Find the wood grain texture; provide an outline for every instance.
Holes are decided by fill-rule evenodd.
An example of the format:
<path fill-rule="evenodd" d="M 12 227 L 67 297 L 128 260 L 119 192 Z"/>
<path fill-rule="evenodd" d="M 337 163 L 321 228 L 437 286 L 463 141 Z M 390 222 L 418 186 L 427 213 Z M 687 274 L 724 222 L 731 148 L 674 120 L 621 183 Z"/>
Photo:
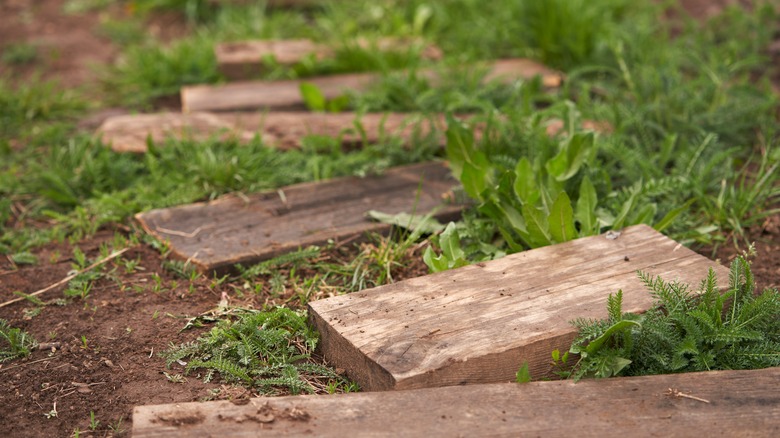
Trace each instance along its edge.
<path fill-rule="evenodd" d="M 293 40 L 256 40 L 220 43 L 215 46 L 215 55 L 218 67 L 224 76 L 231 80 L 246 79 L 261 73 L 266 69 L 266 63 L 269 59 L 276 64 L 290 66 L 301 62 L 308 57 L 313 57 L 318 60 L 330 58 L 336 56 L 337 50 L 327 45 L 316 43 L 307 39 L 295 39 Z M 419 54 L 422 59 L 436 60 L 442 58 L 442 51 L 437 47 L 421 40 L 392 38 L 381 38 L 375 41 L 360 39 L 351 44 L 342 45 L 342 49 L 350 49 L 377 50 L 385 52 L 407 52 L 412 50 Z"/>
<path fill-rule="evenodd" d="M 311 436 L 330 437 L 447 437 L 492 436 L 523 437 L 527 436 L 626 437 L 770 437 L 780 435 L 780 368 L 749 371 L 727 371 L 594 380 L 534 382 L 520 385 L 511 383 L 425 389 L 376 393 L 358 393 L 328 396 L 294 396 L 275 398 L 255 398 L 242 405 L 224 401 L 135 407 L 133 415 L 133 434 L 134 438 L 228 436 L 237 437 Z M 707 401 L 669 395 L 670 388 Z"/>
<path fill-rule="evenodd" d="M 188 114 L 168 113 L 124 115 L 108 118 L 97 130 L 96 135 L 101 137 L 116 152 L 144 153 L 147 149 L 147 139 L 151 138 L 159 147 L 167 137 L 186 138 L 202 141 L 214 138 L 222 140 L 232 138 L 246 143 L 258 135 L 266 145 L 283 149 L 297 148 L 301 146 L 303 138 L 308 135 L 321 135 L 340 139 L 344 145 L 362 146 L 364 141 L 368 143 L 377 143 L 385 136 L 397 136 L 407 141 L 413 140 L 415 135 L 426 135 L 433 130 L 440 132 L 446 129 L 444 117 L 425 117 L 413 114 L 390 113 L 386 114 L 372 113 L 360 115 L 353 113 L 274 112 L 268 113 L 215 113 L 198 112 Z M 361 127 L 365 136 L 356 129 L 357 122 Z"/>
<path fill-rule="evenodd" d="M 273 191 L 243 197 L 230 195 L 211 202 L 154 210 L 136 215 L 137 220 L 147 232 L 159 239 L 169 241 L 173 255 L 183 260 L 188 260 L 203 271 L 225 271 L 237 263 L 249 264 L 306 246 L 321 244 L 330 239 L 338 240 L 370 232 L 382 233 L 390 230 L 390 225 L 371 221 L 364 216 L 370 209 L 392 214 L 403 212 L 424 215 L 435 210 L 439 219 L 451 219 L 460 215 L 462 205 L 445 204 L 444 197 L 458 183 L 450 175 L 449 169 L 442 163 L 432 162 L 391 169 L 381 176 L 341 178 L 317 183 L 298 184 Z"/>
<path fill-rule="evenodd" d="M 528 362 L 532 375 L 539 377 L 549 372 L 550 352 L 555 349 L 567 350 L 577 331 L 568 321 L 579 318 L 606 318 L 606 297 L 623 289 L 624 311 L 639 312 L 649 309 L 653 300 L 635 273 L 639 270 L 671 280 L 677 280 L 697 286 L 712 266 L 723 285 L 728 283 L 727 269 L 699 255 L 645 225 L 627 227 L 617 239 L 595 236 L 515 254 L 493 261 L 405 281 L 361 292 L 309 303 L 309 317 L 321 334 L 320 348 L 328 362 L 347 371 L 348 375 L 368 390 L 404 389 L 508 381 L 513 379 L 521 363 Z"/>
<path fill-rule="evenodd" d="M 183 87 L 181 91 L 182 112 L 215 111 L 235 111 L 265 109 L 301 109 L 304 104 L 300 91 L 301 81 L 315 84 L 327 99 L 332 99 L 341 95 L 347 90 L 356 91 L 366 90 L 371 84 L 381 79 L 381 75 L 374 73 L 358 73 L 309 78 L 301 80 L 235 82 L 222 85 L 202 85 Z M 529 79 L 541 74 L 543 84 L 548 87 L 558 87 L 562 82 L 563 75 L 533 61 L 525 59 L 509 59 L 492 62 L 485 81 L 495 81 L 511 82 L 522 79 Z M 438 74 L 433 70 L 427 70 L 417 73 L 435 82 Z"/>

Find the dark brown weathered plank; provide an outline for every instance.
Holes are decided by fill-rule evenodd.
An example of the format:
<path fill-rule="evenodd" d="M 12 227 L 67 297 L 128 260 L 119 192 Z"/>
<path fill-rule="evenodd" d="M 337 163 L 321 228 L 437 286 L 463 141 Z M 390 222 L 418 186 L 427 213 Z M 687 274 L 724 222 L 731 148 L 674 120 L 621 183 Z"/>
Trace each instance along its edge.
<path fill-rule="evenodd" d="M 540 376 L 549 370 L 550 352 L 555 349 L 566 350 L 577 332 L 568 322 L 578 317 L 595 318 L 606 317 L 606 297 L 622 288 L 625 311 L 644 311 L 652 305 L 652 298 L 635 274 L 639 270 L 671 280 L 680 280 L 698 285 L 712 267 L 725 285 L 728 270 L 644 225 L 626 228 L 617 239 L 595 236 L 511 255 L 498 260 L 413 279 L 357 293 L 309 303 L 310 318 L 321 334 L 320 346 L 327 361 L 343 369 L 364 388 L 370 390 L 403 389 L 507 381 L 512 379 L 521 363 L 528 362 L 533 375 Z"/>
<path fill-rule="evenodd" d="M 302 80 L 237 82 L 220 85 L 202 85 L 183 87 L 181 91 L 182 108 L 184 112 L 211 111 L 231 111 L 265 109 L 290 109 L 302 107 L 304 103 L 300 91 L 300 84 L 305 81 L 316 85 L 327 99 L 332 99 L 341 95 L 347 90 L 361 91 L 367 88 L 382 77 L 374 73 L 359 73 L 310 78 Z M 561 74 L 533 61 L 525 59 L 508 59 L 493 62 L 485 78 L 486 81 L 495 80 L 509 82 L 541 76 L 543 84 L 548 87 L 559 87 L 562 81 Z M 434 81 L 438 75 L 434 70 L 419 72 Z"/>
<path fill-rule="evenodd" d="M 330 58 L 336 55 L 336 50 L 327 45 L 317 43 L 307 39 L 296 39 L 294 40 L 256 40 L 220 43 L 215 46 L 215 54 L 218 66 L 223 75 L 232 80 L 243 79 L 258 75 L 265 69 L 265 64 L 269 58 L 276 64 L 289 66 L 301 62 L 308 57 L 313 56 L 319 60 Z M 443 56 L 440 49 L 434 45 L 419 40 L 392 38 L 381 38 L 375 41 L 361 39 L 354 42 L 354 47 L 365 49 L 373 49 L 388 52 L 416 49 L 423 59 L 437 60 Z M 344 48 L 353 47 L 348 45 Z"/>
<path fill-rule="evenodd" d="M 142 153 L 146 151 L 148 138 L 159 144 L 168 137 L 193 139 L 202 141 L 212 138 L 234 138 L 241 142 L 251 141 L 257 134 L 266 145 L 284 149 L 300 147 L 303 137 L 307 135 L 318 135 L 340 138 L 343 143 L 349 145 L 360 145 L 364 142 L 377 143 L 384 135 L 398 136 L 406 140 L 412 140 L 415 134 L 426 135 L 434 125 L 439 130 L 444 130 L 444 117 L 428 118 L 420 115 L 393 113 L 386 114 L 372 113 L 360 115 L 353 113 L 274 112 L 268 113 L 210 113 L 198 112 L 189 114 L 167 113 L 124 115 L 109 118 L 98 129 L 96 134 L 118 152 Z M 356 123 L 361 127 L 362 132 L 357 132 Z"/>
<path fill-rule="evenodd" d="M 371 221 L 364 216 L 370 209 L 392 214 L 404 212 L 423 215 L 436 210 L 436 217 L 444 219 L 459 215 L 463 206 L 444 203 L 444 195 L 457 185 L 444 163 L 433 162 L 391 169 L 382 175 L 363 178 L 351 177 L 285 187 L 279 190 L 244 197 L 226 196 L 215 201 L 155 210 L 139 214 L 135 216 L 145 230 L 157 238 L 170 241 L 172 253 L 182 260 L 188 260 L 202 270 L 225 270 L 237 263 L 247 264 L 269 258 L 302 247 L 324 243 L 329 239 L 337 240 L 369 232 L 386 232 L 390 225 Z"/>
<path fill-rule="evenodd" d="M 780 432 L 780 368 L 749 371 L 727 371 L 595 380 L 534 382 L 522 385 L 509 383 L 374 393 L 358 393 L 329 396 L 293 396 L 277 398 L 254 398 L 246 404 L 240 405 L 225 401 L 135 407 L 133 415 L 133 434 L 134 438 L 223 436 L 240 437 L 270 436 L 379 437 L 537 436 L 616 437 L 721 437 L 778 436 Z M 669 395 L 669 388 L 702 400 Z"/>

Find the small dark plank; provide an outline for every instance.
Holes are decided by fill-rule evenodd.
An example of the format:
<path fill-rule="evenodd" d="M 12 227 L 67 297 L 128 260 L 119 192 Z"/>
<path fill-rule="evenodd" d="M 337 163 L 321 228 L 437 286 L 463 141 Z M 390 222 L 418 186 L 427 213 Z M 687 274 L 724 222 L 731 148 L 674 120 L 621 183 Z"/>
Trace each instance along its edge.
<path fill-rule="evenodd" d="M 201 141 L 213 138 L 225 139 L 232 138 L 242 142 L 250 141 L 258 134 L 266 145 L 286 149 L 300 147 L 303 137 L 307 135 L 319 135 L 339 138 L 345 145 L 361 145 L 365 141 L 372 144 L 380 141 L 383 135 L 398 136 L 408 141 L 413 139 L 416 132 L 423 136 L 429 133 L 433 124 L 440 130 L 444 129 L 443 116 L 433 119 L 411 114 L 392 113 L 386 114 L 372 113 L 360 115 L 353 113 L 274 112 L 268 113 L 212 113 L 198 112 L 189 114 L 169 113 L 122 115 L 109 118 L 98 128 L 97 134 L 117 152 L 145 153 L 147 149 L 147 139 L 150 138 L 159 145 L 168 137 L 179 138 L 189 138 Z M 365 138 L 356 129 L 356 123 L 362 128 Z"/>
<path fill-rule="evenodd" d="M 595 380 L 534 382 L 520 385 L 511 383 L 327 396 L 293 396 L 277 398 L 255 398 L 240 406 L 227 401 L 147 406 L 136 406 L 133 415 L 133 434 L 134 438 L 226 436 L 236 437 L 307 436 L 335 437 L 356 436 L 387 437 L 527 436 L 626 437 L 646 436 L 663 437 L 770 437 L 780 435 L 780 368 L 749 371 L 727 371 Z M 702 400 L 669 395 L 669 388 Z"/>
<path fill-rule="evenodd" d="M 300 91 L 300 83 L 307 82 L 315 84 L 327 99 L 332 99 L 349 90 L 362 91 L 382 77 L 374 73 L 359 73 L 310 78 L 302 80 L 237 82 L 220 85 L 203 85 L 183 87 L 181 91 L 182 112 L 213 111 L 236 111 L 262 109 L 295 109 L 303 107 L 304 103 Z M 560 86 L 564 77 L 559 73 L 531 60 L 523 59 L 497 60 L 490 64 L 490 69 L 485 78 L 486 82 L 494 80 L 508 82 L 541 76 L 543 84 L 547 87 L 554 88 Z M 418 73 L 433 81 L 437 80 L 437 72 L 429 70 Z"/>
<path fill-rule="evenodd" d="M 392 169 L 383 175 L 364 178 L 350 177 L 315 183 L 307 183 L 285 187 L 279 190 L 243 197 L 229 195 L 215 201 L 155 210 L 138 214 L 136 218 L 147 232 L 160 239 L 170 241 L 173 254 L 183 260 L 188 260 L 204 271 L 224 271 L 237 263 L 248 264 L 270 258 L 298 248 L 325 243 L 329 239 L 338 240 L 368 232 L 387 232 L 390 225 L 371 221 L 364 216 L 368 210 L 377 210 L 391 214 L 404 212 L 424 215 L 438 208 L 436 217 L 443 219 L 458 216 L 463 206 L 444 203 L 444 196 L 457 184 L 444 164 L 435 162 L 419 164 Z"/>
<path fill-rule="evenodd" d="M 327 361 L 345 371 L 366 390 L 388 390 L 509 381 L 513 379 L 521 363 L 528 362 L 531 374 L 539 377 L 550 371 L 550 354 L 554 349 L 567 350 L 577 331 L 568 321 L 578 318 L 606 318 L 606 297 L 622 288 L 624 311 L 640 312 L 648 309 L 654 301 L 635 273 L 639 270 L 671 280 L 678 280 L 697 286 L 712 267 L 723 285 L 728 283 L 728 270 L 644 225 L 625 228 L 617 239 L 595 236 L 514 254 L 498 260 L 408 280 L 358 293 L 334 297 L 309 303 L 309 316 L 321 335 L 320 347 Z"/>

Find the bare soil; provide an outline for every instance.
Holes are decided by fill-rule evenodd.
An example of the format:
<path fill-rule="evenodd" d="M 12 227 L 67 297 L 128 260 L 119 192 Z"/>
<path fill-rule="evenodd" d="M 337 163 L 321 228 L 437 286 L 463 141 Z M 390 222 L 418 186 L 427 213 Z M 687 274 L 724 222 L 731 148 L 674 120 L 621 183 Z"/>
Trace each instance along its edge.
<path fill-rule="evenodd" d="M 108 263 L 108 270 L 116 268 L 113 278 L 101 279 L 85 300 L 75 298 L 64 305 L 49 304 L 35 317 L 28 312 L 36 306 L 26 301 L 0 308 L 0 318 L 27 331 L 42 343 L 53 343 L 54 347 L 34 352 L 29 358 L 0 365 L 0 432 L 16 437 L 71 436 L 77 428 L 83 436 L 129 436 L 132 423 L 131 412 L 135 405 L 185 402 L 214 397 L 241 398 L 248 395 L 241 390 L 203 383 L 195 376 L 190 376 L 185 383 L 173 383 L 162 373 L 181 374 L 181 366 L 168 371 L 157 354 L 172 342 L 176 344 L 195 339 L 203 330 L 181 332 L 187 317 L 198 315 L 216 307 L 223 294 L 206 278 L 198 279 L 192 284 L 163 268 L 163 257 L 155 250 L 141 244 L 122 256 L 127 260 L 140 259 L 140 268 L 129 274 L 118 260 Z M 92 64 L 105 65 L 114 62 L 118 48 L 96 32 L 101 13 L 63 15 L 64 0 L 6 0 L 0 2 L 0 49 L 22 42 L 37 45 L 39 57 L 30 64 L 12 67 L 0 62 L 0 76 L 6 75 L 21 81 L 35 71 L 68 87 L 86 86 L 97 80 Z M 35 251 L 40 263 L 32 266 L 16 266 L 7 258 L 0 259 L 0 303 L 15 298 L 13 291 L 33 292 L 58 282 L 72 269 L 72 245 L 65 243 L 54 243 Z M 780 286 L 780 218 L 779 214 L 749 232 L 749 239 L 755 241 L 759 254 L 752 265 L 759 287 Z M 95 236 L 76 244 L 92 259 L 99 258 L 99 246 L 113 238 L 114 230 L 102 230 Z M 148 26 L 172 37 L 187 31 L 180 17 L 164 16 Z M 730 1 L 687 0 L 683 2 L 690 12 L 704 16 L 717 12 L 713 7 Z M 701 248 L 701 254 L 716 257 L 725 265 L 738 253 L 729 242 L 716 250 Z M 424 274 L 426 268 L 419 262 L 397 274 L 396 280 Z M 230 293 L 232 304 L 263 306 L 262 297 L 241 298 Z M 62 286 L 40 295 L 44 302 L 62 298 Z M 91 430 L 90 413 L 100 422 Z M 159 287 L 152 274 L 160 275 Z M 93 127 L 87 120 L 84 127 Z"/>

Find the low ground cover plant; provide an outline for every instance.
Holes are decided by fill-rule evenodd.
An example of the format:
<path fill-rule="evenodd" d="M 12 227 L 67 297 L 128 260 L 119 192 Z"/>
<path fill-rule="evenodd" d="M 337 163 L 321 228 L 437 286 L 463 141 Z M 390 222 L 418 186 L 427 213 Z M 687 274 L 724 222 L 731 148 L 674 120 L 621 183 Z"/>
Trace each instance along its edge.
<path fill-rule="evenodd" d="M 780 366 L 780 291 L 768 288 L 758 293 L 748 261 L 742 257 L 738 257 L 731 263 L 727 290 L 721 292 L 718 287 L 718 281 L 712 269 L 697 290 L 676 282 L 669 282 L 639 272 L 640 278 L 656 301 L 653 307 L 643 314 L 626 313 L 622 312 L 622 290 L 607 299 L 608 318 L 603 320 L 579 319 L 572 322 L 580 332 L 568 353 L 580 355 L 572 370 L 563 374 L 572 378 L 649 375 L 699 371 L 752 369 Z"/>
<path fill-rule="evenodd" d="M 219 322 L 207 333 L 195 341 L 172 347 L 161 354 L 169 368 L 175 363 L 185 364 L 185 375 L 200 370 L 205 382 L 211 381 L 217 372 L 223 381 L 244 385 L 264 395 L 293 394 L 321 392 L 325 389 L 329 392 L 355 391 L 357 387 L 330 368 L 313 362 L 311 358 L 319 337 L 307 324 L 305 316 L 292 310 L 280 307 L 266 311 L 253 311 L 245 309 L 231 310 L 223 306 Z"/>

